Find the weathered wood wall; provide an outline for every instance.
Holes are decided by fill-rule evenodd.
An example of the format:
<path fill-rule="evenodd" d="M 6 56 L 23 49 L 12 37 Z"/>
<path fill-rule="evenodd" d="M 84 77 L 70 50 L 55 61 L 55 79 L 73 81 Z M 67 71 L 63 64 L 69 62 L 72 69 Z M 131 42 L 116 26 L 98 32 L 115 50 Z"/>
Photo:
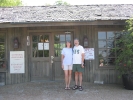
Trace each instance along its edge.
<path fill-rule="evenodd" d="M 31 63 L 30 46 L 29 48 L 26 44 L 26 39 L 28 34 L 29 36 L 29 31 L 42 31 L 53 32 L 54 34 L 54 31 L 68 31 L 70 30 L 74 32 L 73 39 L 75 38 L 79 38 L 81 46 L 82 44 L 83 46 L 83 38 L 85 34 L 88 38 L 89 46 L 89 48 L 95 48 L 95 60 L 91 61 L 86 61 L 85 71 L 83 75 L 83 81 L 90 82 L 98 81 L 102 81 L 105 83 L 119 83 L 119 82 L 117 78 L 117 72 L 113 69 L 115 68 L 108 69 L 110 68 L 103 69 L 105 68 L 99 68 L 98 65 L 98 57 L 97 34 L 98 30 L 107 29 L 113 30 L 112 31 L 116 29 L 121 30 L 122 28 L 118 26 L 103 26 L 85 25 L 83 26 L 72 26 L 48 27 L 35 27 L 25 28 L 27 27 L 21 28 L 11 28 L 1 29 L 0 31 L 5 31 L 7 37 L 6 38 L 6 61 L 7 65 L 6 80 L 6 84 L 13 84 L 26 82 L 31 81 Z M 25 51 L 25 73 L 23 74 L 10 74 L 10 51 L 18 51 L 20 50 Z M 14 49 L 13 46 L 13 41 L 14 37 L 18 37 L 19 39 L 20 46 L 19 49 Z M 61 68 L 60 63 L 61 62 L 57 62 L 53 65 L 57 65 L 56 66 L 54 70 L 54 73 L 59 73 L 61 74 L 59 75 L 63 75 L 63 71 L 59 70 Z M 59 74 L 56 77 L 56 74 L 55 75 L 55 77 L 59 78 L 58 77 Z"/>
<path fill-rule="evenodd" d="M 7 70 L 3 73 L 7 73 L 5 74 L 6 78 L 6 84 L 14 84 L 21 83 L 25 82 L 30 81 L 30 74 L 29 70 L 30 66 L 29 68 L 28 63 L 29 58 L 28 57 L 28 52 L 27 48 L 28 49 L 26 45 L 26 44 L 27 28 L 8 28 L 4 29 L 0 29 L 0 31 L 3 30 L 5 32 L 6 36 L 6 47 L 5 45 L 6 49 L 6 58 L 5 62 L 6 60 L 6 64 Z M 10 51 L 25 51 L 25 74 L 10 74 Z M 19 41 L 19 49 L 14 49 L 13 46 L 13 39 L 16 37 L 18 37 Z"/>

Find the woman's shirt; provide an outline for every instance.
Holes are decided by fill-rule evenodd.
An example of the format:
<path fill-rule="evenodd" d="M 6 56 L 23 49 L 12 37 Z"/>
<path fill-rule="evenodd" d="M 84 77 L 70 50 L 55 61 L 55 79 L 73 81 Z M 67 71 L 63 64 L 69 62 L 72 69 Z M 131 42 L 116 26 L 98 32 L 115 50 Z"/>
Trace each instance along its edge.
<path fill-rule="evenodd" d="M 72 65 L 72 48 L 63 48 L 63 49 L 61 53 L 63 56 L 64 54 L 63 65 Z"/>

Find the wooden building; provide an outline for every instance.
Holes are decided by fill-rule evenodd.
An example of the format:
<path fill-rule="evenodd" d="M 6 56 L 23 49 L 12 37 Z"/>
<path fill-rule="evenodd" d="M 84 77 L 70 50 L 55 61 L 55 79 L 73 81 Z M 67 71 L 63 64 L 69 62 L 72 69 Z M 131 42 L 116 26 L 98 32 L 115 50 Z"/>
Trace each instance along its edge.
<path fill-rule="evenodd" d="M 41 6 L 37 7 L 33 6 L 29 7 L 16 7 L 0 8 L 0 85 L 10 84 L 14 84 L 32 81 L 55 81 L 64 79 L 64 74 L 61 68 L 61 56 L 60 58 L 62 48 L 65 46 L 65 41 L 69 39 L 73 42 L 74 38 L 79 38 L 80 44 L 84 46 L 84 48 L 94 48 L 94 52 L 95 58 L 94 60 L 85 60 L 85 69 L 83 77 L 83 81 L 90 82 L 95 83 L 93 82 L 100 83 L 120 83 L 117 77 L 117 73 L 114 67 L 114 61 L 116 57 L 116 53 L 112 53 L 111 49 L 116 46 L 114 41 L 118 38 L 117 33 L 122 31 L 124 29 L 125 21 L 130 18 L 133 14 L 133 5 L 123 4 L 125 5 L 97 5 L 61 6 Z M 24 51 L 24 73 L 10 73 L 11 67 L 11 51 Z"/>

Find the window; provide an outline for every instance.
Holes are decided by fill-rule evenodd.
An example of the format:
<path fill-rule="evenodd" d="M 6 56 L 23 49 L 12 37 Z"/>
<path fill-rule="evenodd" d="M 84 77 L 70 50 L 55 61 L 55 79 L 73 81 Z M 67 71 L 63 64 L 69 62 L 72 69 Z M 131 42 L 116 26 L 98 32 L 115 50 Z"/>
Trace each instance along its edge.
<path fill-rule="evenodd" d="M 115 65 L 116 53 L 116 52 L 112 49 L 116 47 L 116 40 L 120 37 L 117 35 L 121 35 L 117 33 L 121 33 L 123 32 L 108 31 L 99 31 L 98 34 L 98 47 L 99 53 L 98 51 L 99 63 L 99 67 L 111 67 Z"/>
<path fill-rule="evenodd" d="M 55 56 L 55 57 L 59 57 L 61 55 L 61 51 L 65 46 L 65 44 L 67 40 L 71 41 L 71 34 L 57 34 L 59 35 L 54 35 L 54 48 L 55 52 L 54 50 Z"/>
<path fill-rule="evenodd" d="M 0 69 L 6 69 L 5 58 L 5 34 L 3 33 L 4 34 L 0 34 Z"/>
<path fill-rule="evenodd" d="M 32 38 L 32 56 L 35 57 L 49 57 L 49 35 L 33 35 Z"/>

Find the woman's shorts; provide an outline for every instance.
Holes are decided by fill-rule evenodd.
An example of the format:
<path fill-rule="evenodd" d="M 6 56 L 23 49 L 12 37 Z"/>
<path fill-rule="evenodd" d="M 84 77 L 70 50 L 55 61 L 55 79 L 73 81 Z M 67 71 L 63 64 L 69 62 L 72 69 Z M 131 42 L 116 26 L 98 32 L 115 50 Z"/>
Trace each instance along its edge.
<path fill-rule="evenodd" d="M 64 69 L 62 70 L 72 70 L 72 65 L 64 65 Z"/>
<path fill-rule="evenodd" d="M 73 72 L 84 72 L 84 68 L 81 67 L 81 64 L 73 64 Z"/>

